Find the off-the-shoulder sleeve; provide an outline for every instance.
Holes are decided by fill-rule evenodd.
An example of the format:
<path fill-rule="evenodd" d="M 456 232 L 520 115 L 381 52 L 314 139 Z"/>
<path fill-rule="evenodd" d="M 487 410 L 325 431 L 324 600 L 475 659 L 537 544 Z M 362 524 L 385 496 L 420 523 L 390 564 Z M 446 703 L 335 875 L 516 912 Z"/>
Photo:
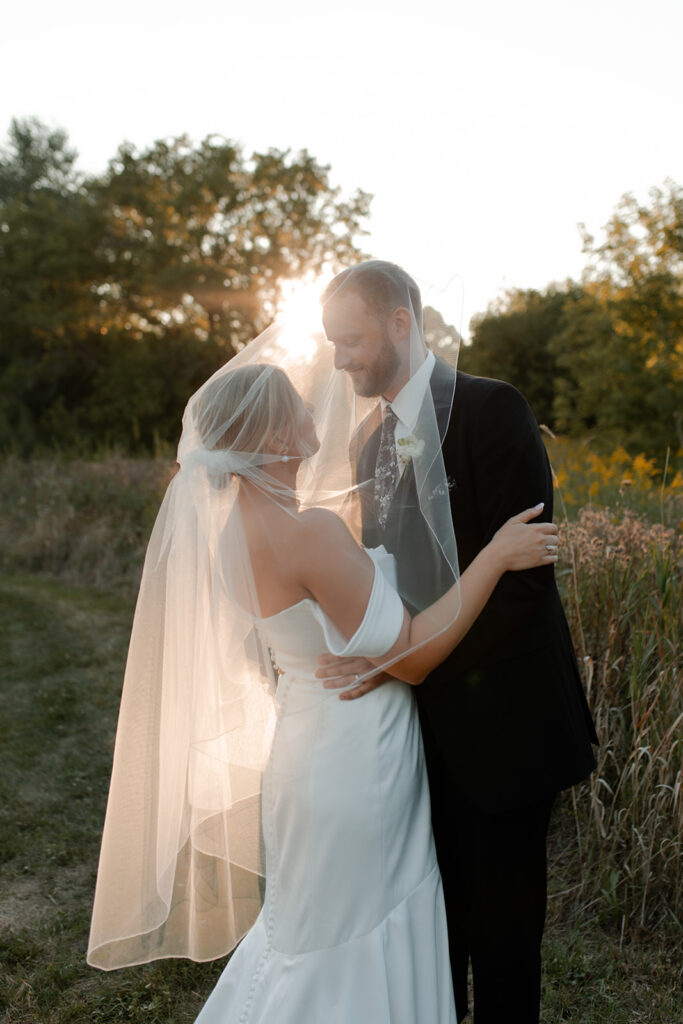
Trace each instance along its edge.
<path fill-rule="evenodd" d="M 347 642 L 323 614 L 319 617 L 324 631 L 326 643 L 330 652 L 339 657 L 361 656 L 373 658 L 379 657 L 391 648 L 398 638 L 402 626 L 404 614 L 404 606 L 390 579 L 395 577 L 395 570 L 392 556 L 388 556 L 384 548 L 367 550 L 375 565 L 374 581 L 365 614 L 356 632 Z"/>

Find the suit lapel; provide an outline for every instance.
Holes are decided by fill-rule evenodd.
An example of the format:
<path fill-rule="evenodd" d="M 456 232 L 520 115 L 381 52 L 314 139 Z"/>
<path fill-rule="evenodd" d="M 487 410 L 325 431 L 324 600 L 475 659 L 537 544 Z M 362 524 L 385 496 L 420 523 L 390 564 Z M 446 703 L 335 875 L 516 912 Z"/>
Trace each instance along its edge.
<path fill-rule="evenodd" d="M 454 394 L 456 375 L 452 367 L 440 358 L 437 358 L 430 381 L 430 385 L 441 443 L 443 443 L 448 426 L 452 409 Z"/>

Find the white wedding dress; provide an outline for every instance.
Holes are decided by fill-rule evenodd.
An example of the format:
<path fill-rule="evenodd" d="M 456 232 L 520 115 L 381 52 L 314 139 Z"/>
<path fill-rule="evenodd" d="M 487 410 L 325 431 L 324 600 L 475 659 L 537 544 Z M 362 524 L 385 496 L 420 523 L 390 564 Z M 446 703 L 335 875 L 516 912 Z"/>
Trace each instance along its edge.
<path fill-rule="evenodd" d="M 429 797 L 419 724 L 410 686 L 398 682 L 385 684 L 359 700 L 341 701 L 315 677 L 318 656 L 325 652 L 379 656 L 395 642 L 403 612 L 399 598 L 384 576 L 394 568 L 389 557 L 379 548 L 371 597 L 362 624 L 348 644 L 315 601 L 307 599 L 258 623 L 282 673 L 277 689 L 278 719 L 261 798 L 267 874 L 264 905 L 258 919 L 234 953 L 195 1024 L 455 1024 L 445 911 L 431 828 Z"/>

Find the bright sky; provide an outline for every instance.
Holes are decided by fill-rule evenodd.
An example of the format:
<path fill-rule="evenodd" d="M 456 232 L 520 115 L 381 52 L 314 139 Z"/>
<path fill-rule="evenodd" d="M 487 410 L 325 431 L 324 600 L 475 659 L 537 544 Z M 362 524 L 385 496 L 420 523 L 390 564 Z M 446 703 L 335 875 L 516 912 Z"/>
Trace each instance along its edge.
<path fill-rule="evenodd" d="M 242 142 L 247 152 L 271 147 L 309 150 L 321 163 L 331 164 L 331 179 L 348 193 L 358 187 L 374 194 L 365 248 L 371 255 L 400 263 L 419 281 L 429 301 L 459 328 L 507 287 L 538 287 L 579 274 L 583 263 L 577 222 L 598 233 L 624 191 L 646 198 L 648 187 L 683 178 L 680 41 L 683 37 L 683 4 L 678 0 L 472 0 L 466 5 L 457 0 L 345 0 L 340 4 L 316 0 L 192 0 L 118 0 L 110 5 L 83 0 L 36 0 L 4 9 L 0 50 L 0 128 L 6 130 L 12 117 L 34 116 L 67 130 L 84 170 L 101 171 L 124 138 L 141 147 L 160 137 L 187 133 L 196 141 L 213 132 Z"/>

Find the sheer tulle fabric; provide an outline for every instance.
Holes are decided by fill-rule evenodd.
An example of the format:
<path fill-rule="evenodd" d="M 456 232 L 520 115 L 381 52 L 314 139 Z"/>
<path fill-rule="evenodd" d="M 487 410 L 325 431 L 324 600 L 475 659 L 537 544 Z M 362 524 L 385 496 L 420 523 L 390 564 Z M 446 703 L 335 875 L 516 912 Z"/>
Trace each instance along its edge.
<path fill-rule="evenodd" d="M 361 492 L 354 485 L 354 454 L 377 416 L 377 400 L 356 397 L 345 374 L 334 369 L 333 351 L 321 333 L 304 334 L 293 325 L 278 321 L 212 377 L 187 403 L 178 451 L 179 470 L 169 486 L 154 527 L 146 556 L 126 667 L 88 953 L 90 963 L 105 970 L 174 955 L 206 961 L 229 952 L 257 918 L 263 899 L 264 863 L 260 803 L 263 773 L 269 758 L 276 714 L 277 673 L 260 627 L 261 615 L 238 496 L 241 481 L 248 481 L 294 516 L 293 494 L 275 480 L 268 469 L 283 458 L 302 460 L 296 487 L 300 507 L 325 506 L 341 516 L 359 540 Z M 428 390 L 416 428 L 423 446 L 410 467 L 416 478 L 412 493 L 433 538 L 434 574 L 452 583 L 457 577 L 456 553 L 436 417 Z M 420 330 L 413 317 L 411 357 L 417 367 L 424 358 Z M 312 404 L 319 443 L 305 434 L 303 401 Z M 275 432 L 283 444 L 280 452 L 262 443 Z M 415 607 L 414 595 L 401 594 L 408 605 Z M 278 537 L 267 540 L 276 550 Z"/>

